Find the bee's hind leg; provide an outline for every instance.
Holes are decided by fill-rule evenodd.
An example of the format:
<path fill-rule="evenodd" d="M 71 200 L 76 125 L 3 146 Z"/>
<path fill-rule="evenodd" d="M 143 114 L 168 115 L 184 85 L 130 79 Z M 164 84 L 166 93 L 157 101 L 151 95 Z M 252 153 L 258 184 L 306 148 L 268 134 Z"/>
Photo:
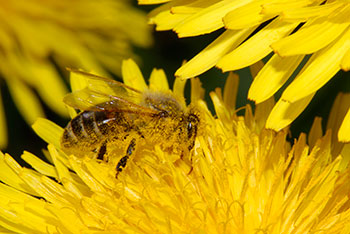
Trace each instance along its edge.
<path fill-rule="evenodd" d="M 116 167 L 116 178 L 117 178 L 119 173 L 124 169 L 129 158 L 132 154 L 135 149 L 136 144 L 136 140 L 134 139 L 132 139 L 126 151 L 126 155 L 121 158 L 118 163 Z"/>

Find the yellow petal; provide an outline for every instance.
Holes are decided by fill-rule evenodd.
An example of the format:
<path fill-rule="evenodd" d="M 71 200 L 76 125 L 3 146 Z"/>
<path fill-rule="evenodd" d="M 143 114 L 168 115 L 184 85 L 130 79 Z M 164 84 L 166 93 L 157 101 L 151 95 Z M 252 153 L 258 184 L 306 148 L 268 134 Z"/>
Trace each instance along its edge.
<path fill-rule="evenodd" d="M 6 27 L 2 26 L 1 28 L 0 26 L 0 42 L 3 48 L 14 48 L 14 47 L 16 43 L 13 39 L 12 37 L 13 36 L 8 33 L 8 29 Z"/>
<path fill-rule="evenodd" d="M 179 1 L 173 1 L 163 5 L 159 7 L 152 11 L 149 15 L 150 19 L 150 23 L 156 24 L 156 30 L 162 31 L 163 30 L 171 30 L 179 24 L 191 16 L 197 13 L 203 9 L 212 5 L 218 1 L 216 0 L 196 1 L 190 2 L 186 0 L 181 0 Z"/>
<path fill-rule="evenodd" d="M 106 187 L 113 187 L 115 184 L 115 173 L 113 173 L 114 168 L 109 167 L 111 166 L 101 164 L 95 161 L 84 162 L 84 165 L 89 173 L 90 173 L 93 178 L 98 181 L 100 185 L 101 185 L 105 188 Z"/>
<path fill-rule="evenodd" d="M 56 148 L 51 144 L 49 144 L 48 147 L 49 152 L 58 175 L 57 180 L 58 178 L 60 182 L 64 180 L 64 179 L 68 179 L 71 181 L 72 181 L 71 177 L 70 177 L 68 169 L 59 159 L 60 157 Z"/>
<path fill-rule="evenodd" d="M 69 198 L 69 197 L 66 191 L 64 191 L 63 186 L 57 183 L 53 180 L 45 176 L 39 174 L 34 171 L 31 170 L 23 167 L 23 171 L 21 173 L 21 179 L 27 184 L 34 189 L 38 193 L 40 197 L 42 197 L 48 201 L 58 205 L 59 206 L 63 206 L 67 203 L 66 199 Z"/>
<path fill-rule="evenodd" d="M 335 155 L 339 154 L 342 149 L 343 145 L 344 144 L 337 141 L 339 140 L 338 136 L 340 127 L 342 123 L 343 122 L 347 112 L 350 107 L 350 93 L 339 93 L 336 98 L 333 104 L 330 112 L 328 118 L 326 129 L 331 129 L 333 134 L 332 135 L 332 139 L 333 145 L 332 150 L 332 154 Z"/>
<path fill-rule="evenodd" d="M 153 69 L 151 75 L 150 74 L 149 84 L 150 88 L 154 90 L 168 90 L 169 88 L 169 86 L 167 78 L 165 73 L 163 69 L 155 69 L 157 68 Z"/>
<path fill-rule="evenodd" d="M 331 129 L 337 131 L 340 127 L 341 123 L 342 123 L 344 118 L 350 107 L 350 93 L 345 93 L 339 92 L 332 106 L 331 110 L 329 114 L 326 129 Z"/>
<path fill-rule="evenodd" d="M 236 106 L 236 102 L 237 94 L 239 83 L 239 77 L 237 74 L 230 72 L 226 80 L 224 88 L 223 99 L 224 103 L 229 111 L 233 112 L 235 110 Z"/>
<path fill-rule="evenodd" d="M 255 78 L 260 71 L 264 66 L 264 62 L 261 60 L 259 60 L 259 61 L 255 63 L 250 66 L 249 67 L 250 72 L 253 78 Z"/>
<path fill-rule="evenodd" d="M 1 90 L 0 91 L 0 149 L 2 149 L 6 147 L 7 145 L 7 130 L 6 119 L 3 106 Z"/>
<path fill-rule="evenodd" d="M 225 28 L 235 30 L 252 27 L 262 23 L 274 17 L 276 15 L 271 15 L 261 14 L 262 7 L 262 3 L 266 2 L 266 0 L 260 0 L 258 1 L 254 1 L 234 10 L 225 15 L 223 19 L 224 25 L 225 23 Z"/>
<path fill-rule="evenodd" d="M 335 40 L 338 36 L 342 34 L 345 29 L 349 27 L 349 21 L 346 20 L 350 13 L 350 6 L 344 9 L 334 17 L 327 20 L 326 17 L 320 17 L 314 20 L 308 22 L 299 30 L 297 32 L 274 43 L 271 46 L 276 53 L 283 57 L 301 54 L 310 54 L 316 52 Z"/>
<path fill-rule="evenodd" d="M 195 78 L 191 79 L 191 102 L 197 102 L 198 100 L 202 100 L 204 97 L 205 91 L 203 87 L 202 88 L 202 84 L 198 78 Z"/>
<path fill-rule="evenodd" d="M 216 3 L 220 1 L 221 0 L 214 0 L 198 1 L 178 0 L 172 2 L 173 6 L 172 8 L 171 6 L 171 13 L 174 14 L 193 14 L 197 13 L 201 10 L 205 8 L 209 7 Z M 169 5 L 171 4 L 170 2 Z"/>
<path fill-rule="evenodd" d="M 280 1 L 273 1 L 266 3 L 262 5 L 262 9 L 261 13 L 264 14 L 280 14 L 283 10 L 288 9 L 296 9 L 301 8 L 308 5 L 313 3 L 315 1 L 313 0 L 302 0 L 288 1 L 284 1 L 278 0 Z"/>
<path fill-rule="evenodd" d="M 129 86 L 141 91 L 148 89 L 143 76 L 139 68 L 135 62 L 131 59 L 127 59 L 129 60 L 124 60 L 122 64 L 122 74 L 124 83 Z"/>
<path fill-rule="evenodd" d="M 255 101 L 256 103 L 260 103 L 270 98 L 273 94 L 277 92 L 293 73 L 299 64 L 302 60 L 304 56 L 301 55 L 297 56 L 293 56 L 282 58 L 276 54 L 274 54 L 254 79 L 250 87 L 248 94 L 248 98 Z"/>
<path fill-rule="evenodd" d="M 269 128 L 278 131 L 289 125 L 290 123 L 294 121 L 307 106 L 313 97 L 314 93 L 308 96 L 293 103 L 287 102 L 281 99 L 277 102 L 275 106 L 271 112 L 267 120 L 266 124 L 266 128 Z"/>
<path fill-rule="evenodd" d="M 263 129 L 265 126 L 267 120 L 275 104 L 275 102 L 274 98 L 269 98 L 267 100 L 256 105 L 255 112 L 254 117 L 255 115 L 256 123 L 258 129 Z"/>
<path fill-rule="evenodd" d="M 175 27 L 185 19 L 188 17 L 189 17 L 189 15 L 179 14 L 172 14 L 170 10 L 166 10 L 162 12 L 161 12 L 155 16 L 150 19 L 150 23 L 155 24 L 156 26 L 156 30 L 159 31 L 171 30 L 172 29 Z"/>
<path fill-rule="evenodd" d="M 138 4 L 142 5 L 147 4 L 158 4 L 168 2 L 172 0 L 138 0 Z"/>
<path fill-rule="evenodd" d="M 293 8 L 289 9 L 284 7 L 283 10 L 281 14 L 281 20 L 291 22 L 304 22 L 311 18 L 315 17 L 324 16 L 328 15 L 334 11 L 338 10 L 338 8 L 344 6 L 340 1 L 333 1 L 335 2 L 328 3 L 321 5 L 302 7 Z"/>
<path fill-rule="evenodd" d="M 338 133 L 338 137 L 339 141 L 344 142 L 350 142 L 350 107 L 341 125 Z"/>
<path fill-rule="evenodd" d="M 187 4 L 189 5 L 185 5 L 172 7 L 170 13 L 176 15 L 181 15 L 188 14 L 186 15 L 194 14 L 201 10 L 203 8 L 199 7 L 193 6 L 193 4 Z M 195 2 L 193 3 L 197 3 L 199 2 Z"/>
<path fill-rule="evenodd" d="M 350 161 L 350 156 L 349 158 L 350 152 L 350 144 L 345 144 L 343 150 L 342 148 L 341 154 L 343 157 L 343 159 L 341 163 L 340 164 L 339 171 L 341 171 L 345 170 L 348 166 Z"/>
<path fill-rule="evenodd" d="M 32 126 L 33 129 L 39 137 L 41 137 L 45 142 L 53 144 L 56 148 L 60 149 L 60 140 L 63 133 L 63 129 L 59 126 L 52 122 L 46 119 L 42 118 L 38 118 Z"/>
<path fill-rule="evenodd" d="M 27 123 L 31 125 L 39 117 L 43 117 L 44 113 L 41 107 L 40 101 L 32 90 L 20 80 L 13 78 L 15 79 L 9 79 L 7 83 L 8 83 L 9 89 L 12 96 L 14 100 L 16 105 L 24 117 Z"/>
<path fill-rule="evenodd" d="M 313 148 L 315 145 L 318 139 L 319 139 L 323 136 L 322 125 L 322 118 L 316 116 L 313 122 L 312 126 L 309 132 L 308 138 L 308 142 L 311 148 Z"/>
<path fill-rule="evenodd" d="M 215 66 L 219 59 L 229 52 L 231 49 L 236 47 L 246 39 L 246 38 L 255 28 L 250 29 L 245 29 L 238 31 L 227 30 L 219 37 L 203 50 L 188 62 L 183 65 L 176 71 L 175 76 L 182 78 L 189 78 L 194 77 L 206 71 Z"/>
<path fill-rule="evenodd" d="M 340 65 L 342 70 L 347 71 L 349 71 L 350 69 L 350 47 L 346 52 L 341 61 Z"/>
<path fill-rule="evenodd" d="M 39 194 L 25 183 L 18 175 L 19 172 L 21 172 L 21 166 L 12 158 L 7 154 L 4 155 L 1 151 L 0 154 L 0 178 L 4 183 L 21 191 L 28 193 L 28 194 L 39 195 Z"/>
<path fill-rule="evenodd" d="M 335 75 L 340 68 L 340 62 L 343 57 L 345 52 L 350 48 L 350 40 L 347 39 L 350 38 L 350 30 L 347 30 L 338 40 L 326 47 L 312 55 L 308 62 L 304 66 L 301 72 L 296 78 L 287 88 L 282 95 L 282 99 L 292 102 L 294 102 L 311 94 L 315 92 L 325 84 L 329 80 Z"/>
<path fill-rule="evenodd" d="M 14 233 L 12 232 L 21 233 L 54 233 L 58 229 L 48 220 L 52 220 L 54 218 L 54 214 L 50 212 L 46 209 L 48 206 L 43 199 L 38 199 L 11 187 L 1 183 L 0 188 L 1 199 L 0 210 L 1 215 L 0 224 L 2 227 L 6 227 L 6 230 L 1 229 L 0 233 Z M 32 215 L 34 213 L 41 215 L 36 216 Z M 10 232 L 9 230 L 14 231 Z"/>
<path fill-rule="evenodd" d="M 260 60 L 269 54 L 272 50 L 270 47 L 271 43 L 278 40 L 284 36 L 288 34 L 295 28 L 297 24 L 293 24 L 280 22 L 278 18 L 272 22 L 234 50 L 225 56 L 217 62 L 217 67 L 221 68 L 225 72 L 231 70 L 236 70 L 250 65 Z"/>
<path fill-rule="evenodd" d="M 59 223 L 63 228 L 59 230 L 64 230 L 69 233 L 80 233 L 84 232 L 84 230 L 88 229 L 84 225 L 81 219 L 79 218 L 78 217 L 76 213 L 73 209 L 63 207 L 61 208 L 57 209 L 52 209 L 52 211 L 61 223 Z"/>
<path fill-rule="evenodd" d="M 43 161 L 33 154 L 29 152 L 25 151 L 24 152 L 21 157 L 21 158 L 35 169 L 35 170 L 44 175 L 55 178 L 57 177 L 57 173 L 53 165 L 47 163 Z"/>
<path fill-rule="evenodd" d="M 72 118 L 76 117 L 77 113 L 77 111 L 72 107 L 66 105 L 67 111 L 71 119 L 74 119 Z"/>
<path fill-rule="evenodd" d="M 171 8 L 171 13 L 176 14 L 193 14 L 197 13 L 201 10 L 208 7 L 213 6 L 211 5 L 215 4 L 221 0 L 209 0 L 201 1 L 203 0 L 198 1 L 178 0 L 177 1 L 173 1 L 174 5 L 175 6 Z"/>
<path fill-rule="evenodd" d="M 70 72 L 70 85 L 72 92 L 79 90 L 81 90 L 87 87 L 88 85 L 87 81 L 82 73 L 72 72 Z"/>
<path fill-rule="evenodd" d="M 62 79 L 51 64 L 47 63 L 36 63 L 38 64 L 33 64 L 32 68 L 33 76 L 38 80 L 35 82 L 35 86 L 43 100 L 48 104 L 48 106 L 61 115 L 68 117 L 66 109 L 64 104 L 62 101 L 64 96 L 68 91 L 63 83 Z"/>
<path fill-rule="evenodd" d="M 215 111 L 219 119 L 224 123 L 229 123 L 230 121 L 230 115 L 226 110 L 225 106 L 223 104 L 222 100 L 221 89 L 216 87 L 215 92 L 210 92 L 210 94 L 209 94 L 214 105 Z"/>
<path fill-rule="evenodd" d="M 184 91 L 186 83 L 187 80 L 182 79 L 178 77 L 176 77 L 174 82 L 173 89 L 173 93 L 177 96 L 182 97 L 180 96 L 184 96 Z"/>
<path fill-rule="evenodd" d="M 154 9 L 148 14 L 148 19 L 149 17 L 150 21 L 149 23 L 153 23 L 152 21 L 153 17 L 155 17 L 160 14 L 164 12 L 168 12 L 171 13 L 173 8 L 174 7 L 179 6 L 183 6 L 186 2 L 187 4 L 187 0 L 182 0 L 178 1 L 169 1 L 168 3 L 161 5 L 158 7 Z"/>
<path fill-rule="evenodd" d="M 222 19 L 227 13 L 252 1 L 250 0 L 224 0 L 205 8 L 197 13 L 187 18 L 182 22 L 175 27 L 173 31 L 177 32 L 179 37 L 197 36 L 203 34 L 209 33 L 218 29 L 224 26 Z"/>
<path fill-rule="evenodd" d="M 104 186 L 98 181 L 90 174 L 86 171 L 86 168 L 82 166 L 82 162 L 78 159 L 75 157 L 71 157 L 69 160 L 69 162 L 76 173 L 87 186 L 93 191 L 101 192 L 102 193 L 106 193 L 106 190 Z"/>

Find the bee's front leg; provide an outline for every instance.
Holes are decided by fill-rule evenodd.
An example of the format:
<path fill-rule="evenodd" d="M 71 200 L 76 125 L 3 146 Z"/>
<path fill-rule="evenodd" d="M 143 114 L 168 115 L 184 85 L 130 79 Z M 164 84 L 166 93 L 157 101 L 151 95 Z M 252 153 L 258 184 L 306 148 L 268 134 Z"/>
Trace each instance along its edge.
<path fill-rule="evenodd" d="M 116 167 L 116 178 L 117 178 L 119 173 L 124 169 L 129 158 L 132 154 L 135 149 L 136 144 L 136 140 L 134 139 L 132 139 L 126 151 L 126 155 L 121 158 L 118 163 Z"/>
<path fill-rule="evenodd" d="M 108 159 L 108 158 L 105 157 L 107 150 L 107 141 L 104 141 L 99 149 L 97 153 L 97 159 L 106 161 L 107 163 Z"/>

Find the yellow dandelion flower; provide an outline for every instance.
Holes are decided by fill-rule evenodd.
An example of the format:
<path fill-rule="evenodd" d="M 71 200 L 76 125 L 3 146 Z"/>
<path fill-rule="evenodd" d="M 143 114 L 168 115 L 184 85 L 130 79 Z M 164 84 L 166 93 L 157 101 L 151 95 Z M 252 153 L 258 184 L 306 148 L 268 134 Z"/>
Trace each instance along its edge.
<path fill-rule="evenodd" d="M 150 15 L 150 22 L 156 25 L 156 30 L 174 30 L 181 37 L 195 36 L 212 32 L 223 27 L 226 29 L 220 36 L 197 55 L 177 70 L 175 75 L 185 79 L 196 76 L 215 66 L 225 71 L 237 70 L 251 65 L 272 54 L 265 66 L 254 79 L 249 91 L 248 98 L 254 101 L 258 104 L 270 98 L 283 86 L 295 71 L 299 71 L 297 75 L 292 82 L 284 91 L 281 97 L 275 106 L 267 122 L 267 127 L 278 131 L 290 124 L 306 107 L 312 99 L 316 91 L 328 82 L 340 69 L 348 71 L 350 67 L 350 23 L 349 19 L 350 11 L 350 5 L 348 1 L 337 0 L 333 1 L 306 0 L 296 1 L 272 0 L 244 1 L 218 0 L 211 1 L 203 0 L 194 1 L 186 0 L 173 0 L 155 9 Z M 340 141 L 350 141 L 350 131 L 349 110 L 338 135 Z M 139 0 L 139 4 L 152 4 L 159 3 L 159 0 Z M 304 60 L 308 61 L 304 64 L 300 63 Z M 300 72 L 297 68 L 302 68 Z"/>
<path fill-rule="evenodd" d="M 120 62 L 124 59 L 133 56 L 132 45 L 143 47 L 151 45 L 151 38 L 146 21 L 146 16 L 140 11 L 133 8 L 128 0 L 111 0 L 93 1 L 81 0 L 72 2 L 68 0 L 59 1 L 21 0 L 10 0 L 2 2 L 0 9 L 0 45 L 2 53 L 0 55 L 0 74 L 5 81 L 16 105 L 28 124 L 33 124 L 37 117 L 44 116 L 37 94 L 48 106 L 61 115 L 66 115 L 66 110 L 61 101 L 67 90 L 61 76 L 65 71 L 65 67 L 78 67 L 95 70 L 103 75 L 107 70 L 120 75 Z M 0 148 L 4 147 L 7 141 L 6 132 L 6 126 L 3 107 L 0 99 Z"/>
<path fill-rule="evenodd" d="M 64 154 L 60 148 L 60 138 L 64 129 L 47 120 L 39 119 L 33 126 L 37 133 L 49 143 L 45 154 L 48 164 L 29 152 L 23 152 L 22 159 L 31 165 L 32 169 L 22 167 L 7 154 L 0 154 L 0 212 L 0 225 L 3 230 L 21 233 L 207 233 L 350 233 L 350 203 L 349 198 L 350 178 L 350 145 L 343 145 L 339 155 L 331 155 L 332 143 L 330 131 L 322 138 L 319 129 L 320 121 L 316 121 L 308 140 L 312 145 L 308 146 L 305 133 L 291 144 L 286 139 L 287 131 L 275 132 L 262 127 L 274 102 L 270 100 L 258 105 L 254 115 L 248 105 L 244 116 L 237 116 L 231 92 L 238 83 L 238 76 L 230 74 L 223 93 L 218 89 L 210 94 L 218 117 L 212 116 L 201 97 L 202 91 L 198 80 L 192 80 L 192 100 L 202 110 L 205 123 L 203 134 L 198 135 L 192 153 L 192 172 L 179 155 L 172 155 L 162 149 L 156 144 L 151 147 L 141 147 L 117 180 L 114 176 L 116 166 L 87 158 Z M 135 85 L 144 86 L 139 71 L 130 70 L 134 64 L 130 61 L 123 64 L 127 75 L 125 83 L 135 82 Z M 168 89 L 167 84 L 160 85 L 164 80 L 163 70 L 157 70 L 152 73 L 150 88 L 163 90 Z M 174 92 L 183 95 L 184 82 L 177 79 L 174 86 Z"/>

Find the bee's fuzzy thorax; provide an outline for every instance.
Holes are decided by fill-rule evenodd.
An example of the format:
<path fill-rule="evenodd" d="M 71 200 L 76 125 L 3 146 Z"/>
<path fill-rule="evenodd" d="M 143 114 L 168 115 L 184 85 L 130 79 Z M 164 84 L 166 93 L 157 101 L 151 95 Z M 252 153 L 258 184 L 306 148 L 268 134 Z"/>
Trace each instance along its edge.
<path fill-rule="evenodd" d="M 157 91 L 145 90 L 143 94 L 143 99 L 141 103 L 141 105 L 142 105 L 153 108 L 158 110 L 162 110 L 173 113 L 184 112 L 186 108 L 185 98 L 177 96 L 173 93 L 170 91 Z"/>

